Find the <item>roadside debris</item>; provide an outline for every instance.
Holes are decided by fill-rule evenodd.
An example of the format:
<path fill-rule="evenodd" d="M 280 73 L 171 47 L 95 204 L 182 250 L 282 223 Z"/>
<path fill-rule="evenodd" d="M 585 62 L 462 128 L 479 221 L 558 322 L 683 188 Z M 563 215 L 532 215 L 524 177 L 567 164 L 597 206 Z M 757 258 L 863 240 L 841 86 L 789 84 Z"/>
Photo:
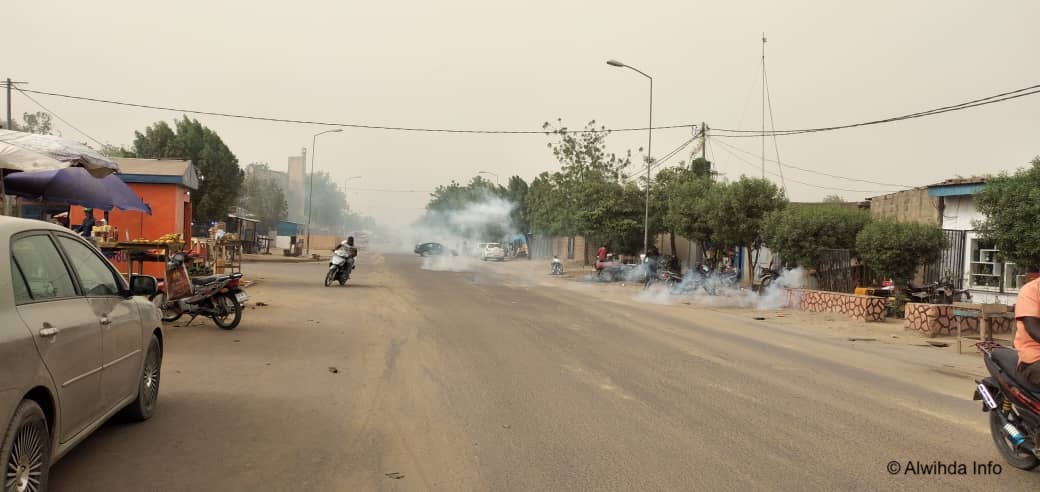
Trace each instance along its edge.
<path fill-rule="evenodd" d="M 948 343 L 940 341 L 932 340 L 928 340 L 925 342 L 932 346 L 937 347 L 948 347 L 949 345 Z"/>
<path fill-rule="evenodd" d="M 255 305 L 259 307 L 265 307 L 269 305 L 265 302 L 261 302 L 263 301 L 259 302 L 256 302 Z"/>
<path fill-rule="evenodd" d="M 401 479 L 405 477 L 405 475 L 397 472 L 392 472 L 390 473 L 386 473 L 385 476 L 389 478 L 397 480 Z"/>
<path fill-rule="evenodd" d="M 754 320 L 760 320 L 758 321 L 766 320 L 766 318 L 764 317 L 753 317 Z"/>
<path fill-rule="evenodd" d="M 334 366 L 329 366 L 328 369 L 329 372 L 335 374 L 339 372 L 338 368 Z"/>
<path fill-rule="evenodd" d="M 504 424 L 501 426 L 505 429 L 510 429 L 511 427 L 512 426 L 508 424 Z"/>
<path fill-rule="evenodd" d="M 853 342 L 858 341 L 876 341 L 876 338 L 853 337 L 852 337 L 849 337 L 848 340 Z"/>

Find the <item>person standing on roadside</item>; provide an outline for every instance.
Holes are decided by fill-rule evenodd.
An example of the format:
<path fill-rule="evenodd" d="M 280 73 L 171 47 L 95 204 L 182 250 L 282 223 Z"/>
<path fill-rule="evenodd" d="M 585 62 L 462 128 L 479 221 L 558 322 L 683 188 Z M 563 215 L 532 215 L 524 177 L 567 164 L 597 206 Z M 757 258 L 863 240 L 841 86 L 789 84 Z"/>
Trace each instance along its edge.
<path fill-rule="evenodd" d="M 92 236 L 92 230 L 96 223 L 96 221 L 93 214 L 93 210 L 90 208 L 84 208 L 84 213 L 85 215 L 82 224 L 81 224 L 79 232 L 82 237 L 89 238 Z"/>
<path fill-rule="evenodd" d="M 597 254 L 597 258 L 600 262 L 604 262 L 607 258 L 608 253 L 606 244 L 604 244 L 598 249 Z"/>

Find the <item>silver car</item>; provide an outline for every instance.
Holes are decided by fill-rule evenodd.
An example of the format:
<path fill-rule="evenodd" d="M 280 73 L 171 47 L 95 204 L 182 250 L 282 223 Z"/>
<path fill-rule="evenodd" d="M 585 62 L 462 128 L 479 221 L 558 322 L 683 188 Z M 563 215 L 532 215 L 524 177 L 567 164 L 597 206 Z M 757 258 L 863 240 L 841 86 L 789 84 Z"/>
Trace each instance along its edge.
<path fill-rule="evenodd" d="M 62 227 L 39 221 L 0 217 L 0 252 L 7 251 L 8 262 L 0 261 L 0 466 L 3 474 L 1 491 L 46 490 L 50 465 L 120 410 L 141 421 L 150 418 L 156 410 L 163 350 L 163 337 L 159 311 L 146 297 L 156 293 L 156 278 L 132 275 L 129 285 L 95 247 Z"/>

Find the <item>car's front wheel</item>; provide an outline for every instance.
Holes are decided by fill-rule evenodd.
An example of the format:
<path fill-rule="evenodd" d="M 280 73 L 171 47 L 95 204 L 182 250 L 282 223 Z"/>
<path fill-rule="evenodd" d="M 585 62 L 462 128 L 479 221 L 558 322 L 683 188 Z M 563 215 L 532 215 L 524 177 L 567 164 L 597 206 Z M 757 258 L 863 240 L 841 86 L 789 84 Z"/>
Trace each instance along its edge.
<path fill-rule="evenodd" d="M 162 348 L 157 336 L 153 334 L 149 343 L 139 382 L 138 397 L 125 409 L 126 415 L 135 420 L 142 421 L 151 418 L 157 408 L 162 360 Z"/>
<path fill-rule="evenodd" d="M 23 400 L 18 406 L 6 431 L 4 440 L 0 449 L 0 461 L 3 465 L 3 491 L 41 491 L 47 489 L 51 454 L 51 438 L 45 415 L 37 403 L 30 400 Z"/>

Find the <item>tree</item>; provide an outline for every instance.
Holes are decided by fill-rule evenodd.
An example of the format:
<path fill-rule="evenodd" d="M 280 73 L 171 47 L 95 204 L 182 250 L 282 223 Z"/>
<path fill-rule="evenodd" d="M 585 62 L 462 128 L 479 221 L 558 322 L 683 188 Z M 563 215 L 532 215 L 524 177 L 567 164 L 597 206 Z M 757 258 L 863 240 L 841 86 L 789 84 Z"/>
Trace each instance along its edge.
<path fill-rule="evenodd" d="M 312 226 L 328 229 L 337 232 L 341 232 L 346 228 L 348 219 L 351 214 L 345 193 L 333 180 L 328 172 L 321 171 L 308 175 L 305 182 L 310 189 L 310 195 L 305 202 L 305 216 L 309 216 Z M 308 210 L 313 211 L 308 215 Z"/>
<path fill-rule="evenodd" d="M 11 130 L 39 134 L 44 134 L 49 135 L 54 134 L 51 114 L 45 112 L 40 111 L 32 113 L 23 113 L 22 117 L 23 123 L 12 120 Z"/>
<path fill-rule="evenodd" d="M 913 277 L 919 266 L 937 261 L 946 245 L 946 238 L 942 230 L 933 226 L 917 223 L 904 223 L 887 220 L 869 222 L 856 236 L 856 248 L 859 257 L 864 264 L 876 272 L 895 280 L 897 289 Z"/>
<path fill-rule="evenodd" d="M 975 227 L 985 238 L 993 241 L 1004 259 L 1024 267 L 1033 267 L 1040 266 L 1040 230 L 1037 226 L 1037 219 L 1040 215 L 1040 156 L 1031 161 L 1030 167 L 1018 170 L 1014 175 L 1003 173 L 996 177 L 989 178 L 981 191 L 975 195 L 975 205 L 977 210 L 985 216 L 985 220 L 975 222 Z"/>
<path fill-rule="evenodd" d="M 865 211 L 834 206 L 819 207 L 791 206 L 768 214 L 763 222 L 763 238 L 766 245 L 773 251 L 779 253 L 786 263 L 810 267 L 818 267 L 821 249 L 844 249 L 855 250 L 857 235 L 870 220 L 869 214 Z"/>
<path fill-rule="evenodd" d="M 111 157 L 136 157 L 133 151 L 129 150 L 122 146 L 118 146 L 110 144 L 105 144 L 101 146 L 100 152 L 104 155 Z"/>
<path fill-rule="evenodd" d="M 265 163 L 253 163 L 248 166 L 241 190 L 240 206 L 255 215 L 260 222 L 260 230 L 272 230 L 278 222 L 286 219 L 288 208 L 285 192 L 278 183 L 268 177 L 265 172 L 270 170 L 269 165 Z"/>
<path fill-rule="evenodd" d="M 703 214 L 705 224 L 711 232 L 712 240 L 723 245 L 742 246 L 754 255 L 751 259 L 751 265 L 757 263 L 757 256 L 762 240 L 763 219 L 768 213 L 781 209 L 788 203 L 781 189 L 766 179 L 742 177 L 736 182 L 717 184 L 709 188 L 704 200 L 700 202 L 699 213 Z"/>
<path fill-rule="evenodd" d="M 519 176 L 513 176 L 509 178 L 506 194 L 507 197 L 515 206 L 511 214 L 512 225 L 521 233 L 525 233 L 529 232 L 527 200 L 527 194 L 529 190 L 528 184 Z"/>
<path fill-rule="evenodd" d="M 823 198 L 822 203 L 828 203 L 835 204 L 846 203 L 845 199 L 839 195 L 835 194 L 831 194 Z"/>
<path fill-rule="evenodd" d="M 477 175 L 465 186 L 453 181 L 447 185 L 438 186 L 431 195 L 430 201 L 426 207 L 427 213 L 421 220 L 424 225 L 461 237 L 480 240 L 495 240 L 503 238 L 509 233 L 517 230 L 515 224 L 510 223 L 517 205 L 509 199 L 509 190 Z"/>
<path fill-rule="evenodd" d="M 191 160 L 199 175 L 199 189 L 191 193 L 193 216 L 196 222 L 207 222 L 225 217 L 237 201 L 244 175 L 238 164 L 238 160 L 217 134 L 197 121 L 186 117 L 175 121 L 176 129 L 171 128 L 166 122 L 160 121 L 145 129 L 144 133 L 136 132 L 132 152 L 139 158 L 174 158 Z"/>

